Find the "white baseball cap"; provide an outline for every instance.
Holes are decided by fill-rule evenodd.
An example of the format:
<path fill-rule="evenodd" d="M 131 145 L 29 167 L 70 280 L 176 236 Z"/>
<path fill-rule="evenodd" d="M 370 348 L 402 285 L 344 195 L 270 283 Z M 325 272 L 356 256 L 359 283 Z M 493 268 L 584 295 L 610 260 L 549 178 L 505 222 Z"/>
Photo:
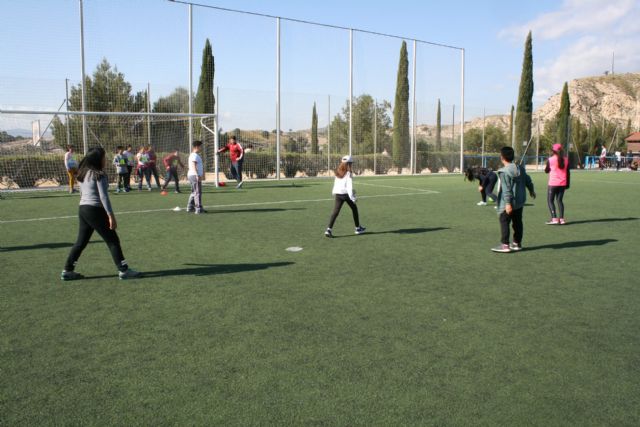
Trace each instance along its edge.
<path fill-rule="evenodd" d="M 346 163 L 353 163 L 353 160 L 351 156 L 349 155 L 345 155 L 347 156 L 342 157 L 341 162 Z"/>

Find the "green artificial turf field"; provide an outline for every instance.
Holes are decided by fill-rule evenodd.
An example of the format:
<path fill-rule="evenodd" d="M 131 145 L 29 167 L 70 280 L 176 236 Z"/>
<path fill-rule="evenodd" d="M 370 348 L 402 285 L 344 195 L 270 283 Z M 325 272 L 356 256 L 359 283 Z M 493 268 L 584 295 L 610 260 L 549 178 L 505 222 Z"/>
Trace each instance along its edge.
<path fill-rule="evenodd" d="M 498 255 L 488 250 L 499 242 L 499 223 L 492 207 L 478 207 L 477 185 L 464 182 L 460 176 L 357 178 L 358 203 L 367 234 L 355 237 L 350 213 L 346 205 L 334 229 L 334 240 L 322 236 L 332 205 L 330 180 L 247 183 L 245 190 L 207 188 L 203 199 L 210 213 L 198 216 L 170 210 L 186 204 L 187 194 L 132 193 L 112 196 L 125 255 L 131 266 L 147 274 L 141 280 L 119 281 L 106 246 L 95 235 L 76 268 L 87 280 L 61 283 L 59 274 L 76 233 L 78 196 L 59 193 L 13 194 L 0 201 L 0 325 L 0 424 L 5 425 L 502 425 L 640 425 L 640 263 L 637 258 L 640 221 L 640 175 L 628 173 L 575 173 L 566 200 L 568 226 L 547 226 L 545 175 L 533 174 L 539 197 L 525 208 L 525 252 Z M 292 245 L 304 248 L 296 254 L 284 250 Z"/>

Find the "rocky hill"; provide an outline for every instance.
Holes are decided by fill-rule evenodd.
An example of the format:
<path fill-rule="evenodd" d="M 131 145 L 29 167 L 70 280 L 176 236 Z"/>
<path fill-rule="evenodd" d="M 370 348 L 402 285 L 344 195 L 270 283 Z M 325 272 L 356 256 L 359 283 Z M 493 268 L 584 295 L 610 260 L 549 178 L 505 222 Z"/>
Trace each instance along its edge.
<path fill-rule="evenodd" d="M 629 119 L 635 129 L 640 128 L 640 73 L 615 74 L 614 75 L 591 77 L 572 80 L 568 84 L 571 106 L 571 114 L 587 126 L 590 116 L 593 121 L 600 121 L 604 118 L 608 122 L 616 123 L 625 128 Z M 550 120 L 554 120 L 560 105 L 560 93 L 556 93 L 534 112 L 534 127 L 539 117 L 541 130 L 544 131 L 544 123 Z M 492 115 L 485 118 L 486 126 L 493 125 L 508 133 L 509 130 L 510 115 Z M 476 128 L 482 128 L 483 122 L 482 117 L 474 117 L 465 122 L 465 131 Z M 418 128 L 418 134 L 424 136 L 431 137 L 435 135 L 435 126 L 421 124 Z M 443 124 L 442 134 L 447 137 L 451 135 L 451 125 Z M 459 125 L 455 125 L 455 134 L 459 136 Z"/>

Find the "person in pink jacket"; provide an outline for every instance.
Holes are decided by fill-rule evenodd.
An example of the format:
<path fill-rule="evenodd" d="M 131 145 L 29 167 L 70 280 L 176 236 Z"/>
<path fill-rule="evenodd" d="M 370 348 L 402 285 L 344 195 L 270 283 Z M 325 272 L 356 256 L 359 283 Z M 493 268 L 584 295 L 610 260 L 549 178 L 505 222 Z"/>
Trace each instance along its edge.
<path fill-rule="evenodd" d="M 549 225 L 565 225 L 564 212 L 564 206 L 563 199 L 565 190 L 569 189 L 570 185 L 570 178 L 569 159 L 564 154 L 561 144 L 557 143 L 552 146 L 553 155 L 548 158 L 546 165 L 545 171 L 549 176 L 547 197 L 548 205 L 551 215 L 551 220 L 545 224 Z M 556 200 L 558 208 L 556 211 Z"/>

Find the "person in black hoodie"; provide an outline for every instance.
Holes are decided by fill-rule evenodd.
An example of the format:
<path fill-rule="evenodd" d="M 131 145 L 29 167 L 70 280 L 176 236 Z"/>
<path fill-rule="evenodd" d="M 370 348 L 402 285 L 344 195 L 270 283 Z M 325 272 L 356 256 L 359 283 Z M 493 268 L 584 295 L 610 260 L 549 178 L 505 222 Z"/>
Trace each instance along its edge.
<path fill-rule="evenodd" d="M 487 206 L 487 195 L 495 204 L 497 197 L 493 191 L 498 178 L 496 174 L 492 169 L 477 167 L 468 167 L 465 173 L 465 179 L 471 182 L 478 180 L 479 184 L 478 190 L 481 194 L 481 201 L 476 204 L 479 206 Z"/>

